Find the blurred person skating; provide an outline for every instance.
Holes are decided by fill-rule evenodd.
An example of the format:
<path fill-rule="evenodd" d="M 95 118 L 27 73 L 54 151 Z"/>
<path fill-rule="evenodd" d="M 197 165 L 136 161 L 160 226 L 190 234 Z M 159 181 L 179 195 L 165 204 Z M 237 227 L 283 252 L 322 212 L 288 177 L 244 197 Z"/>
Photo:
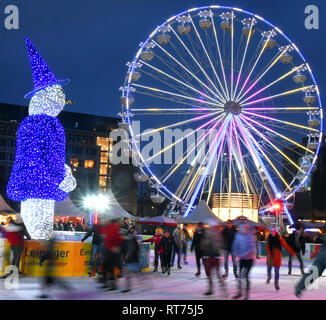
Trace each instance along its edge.
<path fill-rule="evenodd" d="M 43 299 L 49 298 L 49 292 L 52 287 L 56 285 L 62 288 L 67 291 L 71 290 L 70 286 L 64 281 L 62 277 L 55 277 L 56 268 L 56 264 L 55 266 L 56 259 L 54 255 L 55 239 L 53 238 L 47 241 L 47 247 L 44 254 L 40 256 L 40 266 L 44 266 L 44 274 L 42 280 L 42 290 L 41 288 L 42 293 L 39 297 Z"/>
<path fill-rule="evenodd" d="M 103 275 L 102 280 L 104 284 L 101 288 L 106 288 L 111 291 L 113 290 L 117 290 L 116 279 L 114 273 L 114 269 L 115 267 L 119 268 L 121 259 L 120 257 L 121 253 L 121 247 L 123 242 L 123 238 L 120 233 L 120 227 L 118 221 L 114 220 L 110 222 L 101 229 L 102 234 L 104 238 L 104 245 L 103 268 Z M 110 275 L 108 284 L 107 277 L 107 273 L 111 274 Z"/>
<path fill-rule="evenodd" d="M 302 257 L 305 253 L 305 240 L 300 229 L 298 227 L 292 234 L 291 233 L 287 239 L 287 242 L 291 248 L 292 248 L 295 253 L 295 255 L 298 259 L 299 260 L 301 273 L 304 274 L 304 266 Z M 288 274 L 292 274 L 292 264 L 293 258 L 290 254 L 288 264 Z"/>
<path fill-rule="evenodd" d="M 205 295 L 213 295 L 213 285 L 212 272 L 215 270 L 218 281 L 223 291 L 224 295 L 227 295 L 225 285 L 223 280 L 220 274 L 219 265 L 220 267 L 220 262 L 221 248 L 222 240 L 218 225 L 214 225 L 204 229 L 203 234 L 200 241 L 200 248 L 202 255 L 203 262 L 208 281 L 208 289 L 205 293 Z"/>
<path fill-rule="evenodd" d="M 21 273 L 19 267 L 21 258 L 21 254 L 24 246 L 24 236 L 27 240 L 31 240 L 31 238 L 22 219 L 20 215 L 16 215 L 16 220 L 15 222 L 11 219 L 9 223 L 6 226 L 2 228 L 2 230 L 10 245 L 10 253 L 12 256 L 11 265 L 16 266 L 20 275 Z M 0 278 L 5 278 L 14 272 L 11 270 L 9 273 Z"/>
<path fill-rule="evenodd" d="M 172 250 L 171 267 L 175 266 L 174 265 L 175 257 L 176 253 L 178 257 L 177 259 L 178 267 L 180 269 L 182 269 L 181 264 L 181 256 L 182 252 L 183 242 L 185 238 L 185 235 L 180 226 L 173 231 L 172 235 L 177 245 L 179 250 L 177 252 L 173 246 Z"/>
<path fill-rule="evenodd" d="M 195 250 L 196 262 L 197 270 L 197 274 L 196 272 L 195 276 L 200 276 L 201 272 L 201 265 L 200 260 L 202 257 L 202 253 L 200 247 L 200 242 L 202 238 L 204 230 L 204 227 L 202 222 L 200 222 L 199 221 L 198 226 L 195 231 L 191 246 L 191 253 L 194 249 Z"/>
<path fill-rule="evenodd" d="M 182 243 L 181 252 L 183 256 L 183 262 L 184 264 L 188 264 L 187 259 L 187 253 L 188 241 L 190 238 L 190 236 L 188 230 L 188 225 L 186 224 L 184 224 L 182 230 L 183 234 L 182 239 Z"/>
<path fill-rule="evenodd" d="M 161 267 L 163 271 L 163 264 L 162 260 L 160 256 L 162 252 L 163 249 L 158 249 L 159 244 L 163 237 L 161 228 L 157 228 L 156 230 L 156 234 L 153 237 L 146 240 L 141 241 L 145 243 L 147 242 L 154 243 L 154 267 L 153 272 L 157 272 L 158 268 L 158 263 L 160 258 L 161 263 Z"/>
<path fill-rule="evenodd" d="M 103 252 L 102 243 L 103 243 L 100 231 L 101 227 L 101 226 L 100 222 L 99 224 L 94 224 L 89 230 L 86 234 L 81 241 L 83 242 L 92 235 L 91 258 L 90 256 L 88 275 L 91 276 L 92 272 L 95 263 L 96 261 L 96 265 L 95 272 L 100 275 L 100 266 L 102 265 L 103 261 Z M 97 255 L 97 260 L 96 258 Z"/>
<path fill-rule="evenodd" d="M 166 273 L 170 276 L 170 268 L 172 252 L 172 247 L 178 252 L 179 249 L 173 237 L 171 236 L 170 231 L 166 230 L 165 229 L 164 236 L 161 240 L 158 246 L 158 248 L 159 252 L 162 248 L 161 258 L 162 264 L 162 273 L 168 272 Z"/>
<path fill-rule="evenodd" d="M 242 297 L 242 281 L 246 280 L 246 288 L 244 300 L 249 300 L 249 295 L 250 287 L 249 274 L 253 264 L 257 249 L 256 244 L 256 236 L 248 223 L 243 223 L 245 224 L 240 224 L 239 229 L 235 236 L 232 247 L 233 254 L 240 259 L 239 267 L 238 290 L 238 294 L 233 297 L 233 299 L 237 299 Z"/>
<path fill-rule="evenodd" d="M 267 278 L 266 283 L 269 284 L 271 277 L 272 267 L 274 267 L 275 276 L 274 283 L 275 289 L 278 290 L 280 289 L 279 284 L 279 270 L 282 264 L 282 247 L 288 251 L 291 256 L 295 254 L 293 250 L 286 242 L 276 229 L 276 226 L 272 226 L 270 234 L 267 237 L 266 242 L 267 260 L 266 258 L 267 268 Z"/>
<path fill-rule="evenodd" d="M 303 291 L 307 289 L 306 285 L 307 285 L 311 286 L 323 273 L 326 267 L 326 241 L 325 239 L 319 250 L 317 255 L 308 270 L 303 276 L 300 281 L 296 284 L 295 288 L 295 292 L 294 292 L 297 297 L 301 297 Z"/>
<path fill-rule="evenodd" d="M 259 231 L 260 230 L 256 230 L 255 232 L 256 248 L 256 259 L 260 259 L 259 255 L 259 251 L 260 241 L 259 243 L 261 236 L 261 235 Z"/>
<path fill-rule="evenodd" d="M 125 263 L 124 267 L 125 267 L 126 288 L 121 292 L 128 292 L 132 290 L 131 285 L 132 287 L 131 278 L 131 274 L 134 273 L 136 274 L 140 272 L 139 259 L 139 246 L 135 236 L 133 228 L 130 228 L 128 232 L 125 236 L 125 239 L 124 244 L 122 249 L 122 253 L 123 259 Z"/>
<path fill-rule="evenodd" d="M 222 233 L 223 238 L 224 258 L 224 268 L 225 272 L 223 276 L 224 279 L 227 279 L 228 275 L 229 263 L 229 255 L 231 255 L 232 259 L 233 268 L 233 272 L 236 279 L 238 278 L 237 267 L 236 258 L 232 252 L 232 245 L 235 237 L 236 231 L 235 227 L 233 225 L 232 220 L 227 220 L 227 224 Z"/>

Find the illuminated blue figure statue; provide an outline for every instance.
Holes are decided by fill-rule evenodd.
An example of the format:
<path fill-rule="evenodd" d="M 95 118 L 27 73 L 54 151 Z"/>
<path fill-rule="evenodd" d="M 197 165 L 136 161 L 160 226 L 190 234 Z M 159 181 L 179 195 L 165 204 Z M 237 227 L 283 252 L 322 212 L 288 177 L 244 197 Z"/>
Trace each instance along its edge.
<path fill-rule="evenodd" d="M 65 132 L 57 117 L 66 104 L 65 95 L 62 88 L 70 80 L 57 80 L 29 39 L 25 37 L 34 81 L 34 90 L 24 97 L 31 98 L 29 109 L 29 116 L 24 119 L 17 131 L 17 144 L 15 161 L 7 188 L 7 194 L 11 200 L 21 201 L 21 215 L 30 234 L 33 239 L 49 239 L 53 236 L 54 201 L 63 201 L 68 197 L 68 193 L 76 188 L 76 182 L 71 173 L 70 167 L 65 164 Z"/>

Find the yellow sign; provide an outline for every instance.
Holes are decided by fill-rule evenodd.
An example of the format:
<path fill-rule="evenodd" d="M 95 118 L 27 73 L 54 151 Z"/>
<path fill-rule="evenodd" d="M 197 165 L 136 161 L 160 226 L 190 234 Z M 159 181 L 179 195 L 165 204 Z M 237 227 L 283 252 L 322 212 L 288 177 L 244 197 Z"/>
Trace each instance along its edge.
<path fill-rule="evenodd" d="M 91 248 L 91 243 L 73 242 L 61 242 L 57 241 L 54 247 L 53 254 L 55 271 L 53 275 L 58 276 L 87 276 L 88 272 Z M 40 262 L 40 258 L 46 251 L 46 243 L 41 241 L 31 240 L 29 241 L 25 241 L 21 259 L 21 270 L 23 274 L 27 276 L 43 276 L 46 268 L 47 260 L 41 267 Z M 3 265 L 2 270 L 0 267 L 0 274 L 3 274 L 6 266 L 9 265 L 9 252 L 10 248 L 7 241 L 6 242 L 5 249 L 3 255 Z"/>

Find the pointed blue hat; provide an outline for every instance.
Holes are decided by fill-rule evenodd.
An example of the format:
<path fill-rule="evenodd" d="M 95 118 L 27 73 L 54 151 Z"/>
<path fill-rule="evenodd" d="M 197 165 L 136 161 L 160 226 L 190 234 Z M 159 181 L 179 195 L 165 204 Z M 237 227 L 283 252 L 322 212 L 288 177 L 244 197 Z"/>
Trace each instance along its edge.
<path fill-rule="evenodd" d="M 51 71 L 46 63 L 32 43 L 29 38 L 25 37 L 25 40 L 27 47 L 30 63 L 32 71 L 34 86 L 34 90 L 25 95 L 25 98 L 31 98 L 36 92 L 45 88 L 52 85 L 57 84 L 64 86 L 71 81 L 68 79 L 64 79 L 58 80 L 55 76 Z"/>

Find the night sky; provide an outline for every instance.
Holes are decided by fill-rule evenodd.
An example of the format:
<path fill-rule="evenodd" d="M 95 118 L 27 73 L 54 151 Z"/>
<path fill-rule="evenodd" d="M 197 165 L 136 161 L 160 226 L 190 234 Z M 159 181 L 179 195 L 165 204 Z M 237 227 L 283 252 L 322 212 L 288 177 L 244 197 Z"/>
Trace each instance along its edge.
<path fill-rule="evenodd" d="M 164 1 L 160 0 L 95 0 L 91 1 L 79 0 L 2 0 L 0 6 L 0 102 L 15 104 L 27 105 L 29 100 L 24 99 L 24 95 L 33 89 L 32 77 L 23 36 L 29 36 L 58 79 L 70 77 L 71 83 L 65 87 L 66 97 L 73 100 L 77 103 L 66 106 L 64 110 L 108 116 L 116 116 L 120 109 L 119 99 L 120 95 L 119 88 L 123 83 L 127 68 L 126 62 L 131 61 L 137 50 L 140 42 L 144 41 L 157 25 L 161 24 L 170 17 L 193 7 L 215 4 L 239 7 L 262 16 L 285 32 L 297 45 L 310 64 L 320 88 L 323 100 L 325 100 L 326 84 L 325 64 L 326 54 L 325 27 L 326 15 L 326 2 L 319 0 L 272 0 L 237 0 L 220 2 L 192 0 Z M 18 6 L 20 13 L 20 30 L 6 30 L 4 26 L 4 8 L 11 4 Z M 319 6 L 320 22 L 320 30 L 306 30 L 304 26 L 305 7 L 311 4 Z"/>

